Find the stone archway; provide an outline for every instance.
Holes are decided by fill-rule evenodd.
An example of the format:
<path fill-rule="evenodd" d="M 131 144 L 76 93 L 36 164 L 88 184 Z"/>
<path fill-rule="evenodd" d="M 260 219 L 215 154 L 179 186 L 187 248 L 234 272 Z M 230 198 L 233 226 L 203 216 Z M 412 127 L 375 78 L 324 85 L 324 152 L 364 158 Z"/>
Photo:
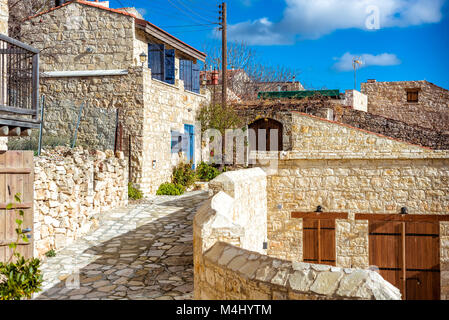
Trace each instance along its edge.
<path fill-rule="evenodd" d="M 254 130 L 256 135 L 255 139 L 255 143 L 250 144 L 250 151 L 283 151 L 283 124 L 276 120 L 269 118 L 263 118 L 258 120 L 257 120 L 249 125 L 248 128 Z M 277 146 L 271 146 L 273 137 L 272 134 L 273 130 L 277 130 Z M 261 139 L 265 134 L 266 140 L 265 146 L 261 140 Z M 265 130 L 265 133 L 259 132 L 261 130 Z"/>

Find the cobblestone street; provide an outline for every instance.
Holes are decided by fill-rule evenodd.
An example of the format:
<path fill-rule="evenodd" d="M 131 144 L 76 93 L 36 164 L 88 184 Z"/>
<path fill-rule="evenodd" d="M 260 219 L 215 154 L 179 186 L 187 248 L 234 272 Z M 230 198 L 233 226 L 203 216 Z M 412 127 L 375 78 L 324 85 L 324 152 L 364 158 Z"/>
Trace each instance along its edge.
<path fill-rule="evenodd" d="M 192 220 L 197 209 L 208 196 L 206 192 L 192 192 L 179 197 L 154 197 L 140 204 L 133 204 L 126 208 L 118 209 L 102 214 L 98 228 L 57 253 L 55 257 L 47 258 L 42 267 L 44 278 L 43 291 L 34 299 L 123 299 L 130 300 L 153 299 L 192 299 L 193 286 L 192 229 Z"/>

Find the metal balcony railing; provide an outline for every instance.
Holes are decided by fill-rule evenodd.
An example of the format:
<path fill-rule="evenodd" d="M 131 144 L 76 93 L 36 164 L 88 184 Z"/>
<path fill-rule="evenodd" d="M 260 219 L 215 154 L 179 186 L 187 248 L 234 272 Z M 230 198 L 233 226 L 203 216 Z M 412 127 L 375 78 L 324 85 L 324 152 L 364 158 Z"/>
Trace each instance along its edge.
<path fill-rule="evenodd" d="M 25 130 L 29 133 L 28 129 L 39 128 L 40 121 L 39 112 L 39 50 L 0 33 L 0 131 L 0 135 L 8 135 L 8 131 L 17 133 Z"/>

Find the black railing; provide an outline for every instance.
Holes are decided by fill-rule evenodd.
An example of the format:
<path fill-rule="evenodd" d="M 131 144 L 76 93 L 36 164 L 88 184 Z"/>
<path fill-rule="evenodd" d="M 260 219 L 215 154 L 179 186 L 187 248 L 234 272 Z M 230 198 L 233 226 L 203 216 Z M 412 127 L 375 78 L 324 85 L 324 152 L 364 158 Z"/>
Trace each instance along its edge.
<path fill-rule="evenodd" d="M 28 45 L 4 35 L 0 33 L 0 126 L 16 127 L 23 128 L 38 128 L 40 120 L 39 113 L 39 51 Z"/>

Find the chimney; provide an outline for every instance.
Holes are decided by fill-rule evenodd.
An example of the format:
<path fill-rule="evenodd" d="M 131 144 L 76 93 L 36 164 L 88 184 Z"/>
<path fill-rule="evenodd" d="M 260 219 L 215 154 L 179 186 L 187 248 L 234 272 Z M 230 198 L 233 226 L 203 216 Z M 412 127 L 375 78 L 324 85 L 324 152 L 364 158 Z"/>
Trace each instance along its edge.
<path fill-rule="evenodd" d="M 367 83 L 376 83 L 377 82 L 376 79 L 369 79 L 368 78 Z"/>

